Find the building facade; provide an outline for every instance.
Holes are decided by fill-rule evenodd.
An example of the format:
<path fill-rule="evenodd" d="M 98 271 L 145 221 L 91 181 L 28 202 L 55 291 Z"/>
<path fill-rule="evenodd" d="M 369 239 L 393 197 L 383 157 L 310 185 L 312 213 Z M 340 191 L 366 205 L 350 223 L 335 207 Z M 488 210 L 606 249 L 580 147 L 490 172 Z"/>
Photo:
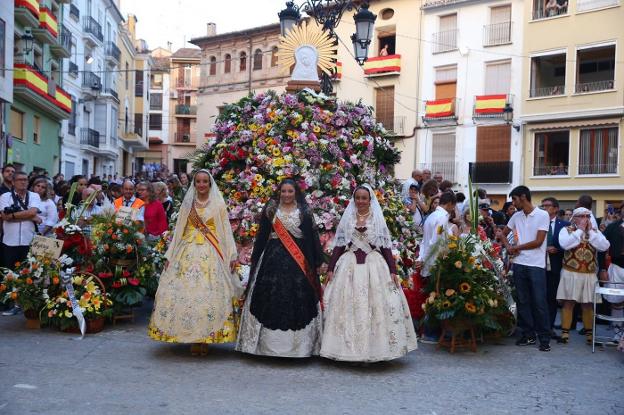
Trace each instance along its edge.
<path fill-rule="evenodd" d="M 6 162 L 15 164 L 17 168 L 25 171 L 44 170 L 52 174 L 60 171 L 61 121 L 68 119 L 72 110 L 71 96 L 63 89 L 63 59 L 70 54 L 70 38 L 63 25 L 63 9 L 68 7 L 69 1 L 45 0 L 15 0 L 13 33 L 15 41 L 13 61 L 13 100 L 7 112 Z"/>
<path fill-rule="evenodd" d="M 197 126 L 196 133 L 191 135 L 190 140 L 195 140 L 195 147 L 201 147 L 212 134 L 212 128 L 221 108 L 228 103 L 235 102 L 252 92 L 259 93 L 274 90 L 279 93 L 283 92 L 290 77 L 281 72 L 277 64 L 277 48 L 279 43 L 280 29 L 279 23 L 225 34 L 216 34 L 216 26 L 209 22 L 206 36 L 194 39 L 190 42 L 201 48 L 201 71 L 197 101 Z"/>
<path fill-rule="evenodd" d="M 475 1 L 426 1 L 423 6 L 421 101 L 418 108 L 422 124 L 418 136 L 418 167 L 427 167 L 453 182 L 457 190 L 467 192 L 469 180 L 488 191 L 490 197 L 504 202 L 512 188 L 522 182 L 522 140 L 519 117 L 522 112 L 521 86 L 522 80 L 522 25 L 515 23 L 522 21 L 524 9 L 521 0 Z"/>
<path fill-rule="evenodd" d="M 150 90 L 149 122 L 148 137 L 150 158 L 144 161 L 146 165 L 153 171 L 166 171 L 168 166 L 169 140 L 169 132 L 171 128 L 170 111 L 170 75 L 169 77 L 171 51 L 161 48 L 157 48 L 151 52 L 154 64 L 151 69 Z"/>
<path fill-rule="evenodd" d="M 9 111 L 13 98 L 13 71 L 7 68 L 13 68 L 14 23 L 14 2 L 7 2 L 0 10 L 0 165 L 5 165 L 6 157 L 8 131 L 7 131 Z"/>
<path fill-rule="evenodd" d="M 621 26 L 624 19 L 624 8 L 619 0 L 571 0 L 549 9 L 542 1 L 535 0 L 524 3 L 524 53 L 527 57 L 524 64 L 522 85 L 524 149 L 522 161 L 524 165 L 523 182 L 532 189 L 536 200 L 548 196 L 556 196 L 564 207 L 573 207 L 578 196 L 585 193 L 593 196 L 596 201 L 594 208 L 597 217 L 603 216 L 605 205 L 611 202 L 621 204 L 624 187 L 622 167 L 624 160 L 622 152 L 624 105 L 624 31 Z"/>

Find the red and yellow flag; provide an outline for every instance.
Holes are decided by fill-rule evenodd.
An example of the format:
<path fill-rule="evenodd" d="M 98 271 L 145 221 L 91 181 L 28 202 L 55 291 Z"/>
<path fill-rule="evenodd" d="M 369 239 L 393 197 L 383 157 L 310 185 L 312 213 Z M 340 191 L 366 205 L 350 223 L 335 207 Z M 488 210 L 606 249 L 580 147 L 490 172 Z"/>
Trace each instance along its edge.
<path fill-rule="evenodd" d="M 366 75 L 372 74 L 390 72 L 400 72 L 401 66 L 401 55 L 396 54 L 393 55 L 374 57 L 369 58 L 365 61 L 363 67 Z"/>
<path fill-rule="evenodd" d="M 51 10 L 46 7 L 41 7 L 39 17 L 40 27 L 45 29 L 49 31 L 56 38 L 58 34 L 58 23 Z"/>
<path fill-rule="evenodd" d="M 432 118 L 449 117 L 454 115 L 454 99 L 450 98 L 442 99 L 430 101 L 427 101 L 426 104 L 425 116 L 428 118 Z"/>
<path fill-rule="evenodd" d="M 501 94 L 499 95 L 492 95 L 476 96 L 475 103 L 475 114 L 494 114 L 503 113 L 503 111 L 507 102 L 507 95 Z"/>

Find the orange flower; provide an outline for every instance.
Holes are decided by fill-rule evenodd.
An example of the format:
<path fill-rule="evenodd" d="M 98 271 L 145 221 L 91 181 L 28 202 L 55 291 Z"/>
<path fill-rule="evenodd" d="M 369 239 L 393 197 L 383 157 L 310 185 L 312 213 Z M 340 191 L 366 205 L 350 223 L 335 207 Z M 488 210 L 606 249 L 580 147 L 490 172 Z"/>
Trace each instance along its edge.
<path fill-rule="evenodd" d="M 11 292 L 10 297 L 12 300 L 16 300 L 18 296 L 17 292 Z"/>
<path fill-rule="evenodd" d="M 28 285 L 32 285 L 33 284 L 33 280 L 31 278 L 27 278 L 26 280 L 26 284 Z"/>
<path fill-rule="evenodd" d="M 60 279 L 57 277 L 53 277 L 52 282 L 54 285 L 58 285 L 60 283 Z"/>
<path fill-rule="evenodd" d="M 35 263 L 33 264 L 32 265 L 32 269 L 33 271 L 38 269 L 38 265 L 39 264 Z"/>
<path fill-rule="evenodd" d="M 471 302 L 467 302 L 465 305 L 465 309 L 470 313 L 475 313 L 477 309 L 475 305 L 472 303 Z"/>
<path fill-rule="evenodd" d="M 2 292 L 6 290 L 6 285 L 2 284 L 0 284 L 0 292 Z"/>
<path fill-rule="evenodd" d="M 129 253 L 131 253 L 133 250 L 132 246 L 128 245 L 126 248 L 126 252 Z"/>
<path fill-rule="evenodd" d="M 16 262 L 15 265 L 15 267 L 20 267 L 21 266 L 21 262 Z"/>
<path fill-rule="evenodd" d="M 461 293 L 466 293 L 470 292 L 471 287 L 469 283 L 465 282 L 464 282 L 459 285 L 459 289 Z"/>
<path fill-rule="evenodd" d="M 117 235 L 114 234 L 110 237 L 114 240 L 117 240 L 118 239 Z"/>
<path fill-rule="evenodd" d="M 113 231 L 112 229 L 109 229 L 105 232 L 110 235 L 114 232 Z"/>
<path fill-rule="evenodd" d="M 82 296 L 83 299 L 88 300 L 91 298 L 91 293 L 87 292 L 85 292 Z"/>
<path fill-rule="evenodd" d="M 126 234 L 128 234 L 128 230 L 127 229 L 123 229 L 123 233 Z"/>

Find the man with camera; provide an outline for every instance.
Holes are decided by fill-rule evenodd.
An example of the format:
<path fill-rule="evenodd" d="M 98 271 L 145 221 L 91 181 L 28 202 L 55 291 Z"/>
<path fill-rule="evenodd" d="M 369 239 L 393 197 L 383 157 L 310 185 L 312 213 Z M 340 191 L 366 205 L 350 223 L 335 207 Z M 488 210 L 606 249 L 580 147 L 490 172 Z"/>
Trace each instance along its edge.
<path fill-rule="evenodd" d="M 0 259 L 0 265 L 10 269 L 15 269 L 15 263 L 26 259 L 30 245 L 36 233 L 37 225 L 42 222 L 38 215 L 40 208 L 40 198 L 38 194 L 28 191 L 28 175 L 23 172 L 15 172 L 13 180 L 13 189 L 9 192 L 0 195 L 0 217 L 3 227 L 2 250 L 3 255 Z M 15 315 L 21 310 L 17 306 L 3 315 Z"/>

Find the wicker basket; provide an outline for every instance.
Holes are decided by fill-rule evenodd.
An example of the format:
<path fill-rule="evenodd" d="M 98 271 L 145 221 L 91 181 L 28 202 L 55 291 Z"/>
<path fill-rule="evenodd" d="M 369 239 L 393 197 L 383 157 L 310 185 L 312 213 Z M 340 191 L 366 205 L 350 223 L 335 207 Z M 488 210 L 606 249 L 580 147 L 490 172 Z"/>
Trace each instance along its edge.
<path fill-rule="evenodd" d="M 102 331 L 105 323 L 105 318 L 102 316 L 92 319 L 85 319 L 86 325 L 86 333 L 92 334 L 97 333 Z M 97 282 L 100 287 L 102 295 L 105 297 L 106 295 L 106 290 L 104 284 L 100 278 L 93 274 L 86 272 L 81 272 L 77 275 L 87 276 L 85 277 L 91 277 Z M 76 333 L 80 334 L 80 330 L 76 321 L 76 324 L 61 331 L 71 333 Z"/>

